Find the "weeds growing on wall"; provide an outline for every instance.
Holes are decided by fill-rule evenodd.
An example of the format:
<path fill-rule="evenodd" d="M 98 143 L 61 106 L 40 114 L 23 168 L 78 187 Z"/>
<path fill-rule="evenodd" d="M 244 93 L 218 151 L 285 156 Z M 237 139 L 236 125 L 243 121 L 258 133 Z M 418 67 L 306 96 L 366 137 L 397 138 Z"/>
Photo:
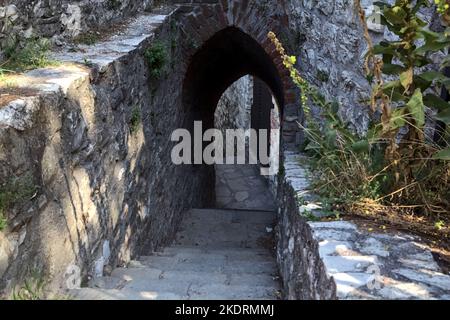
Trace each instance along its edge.
<path fill-rule="evenodd" d="M 41 38 L 28 39 L 24 45 L 19 44 L 18 40 L 12 37 L 4 50 L 4 55 L 6 59 L 3 63 L 0 64 L 0 74 L 15 72 L 22 72 L 33 69 L 45 67 L 56 63 L 50 57 L 50 49 L 51 47 L 49 39 Z"/>
<path fill-rule="evenodd" d="M 97 32 L 93 31 L 89 31 L 81 34 L 76 37 L 75 36 L 74 42 L 78 44 L 88 45 L 90 46 L 95 44 L 100 41 L 100 36 Z"/>
<path fill-rule="evenodd" d="M 3 231 L 7 226 L 7 219 L 5 218 L 3 213 L 0 213 L 0 231 Z"/>
<path fill-rule="evenodd" d="M 164 44 L 159 42 L 156 42 L 149 48 L 144 52 L 144 57 L 146 61 L 150 71 L 151 76 L 157 79 L 161 77 L 164 71 L 164 68 L 168 61 L 168 55 L 167 50 Z"/>
<path fill-rule="evenodd" d="M 30 275 L 24 282 L 22 286 L 14 291 L 12 295 L 12 300 L 45 300 L 45 290 L 46 282 L 43 276 L 37 271 L 33 271 Z"/>
<path fill-rule="evenodd" d="M 19 178 L 14 178 L 9 181 L 5 184 L 0 187 L 0 231 L 4 230 L 7 226 L 6 211 L 13 206 L 29 199 L 36 193 L 37 188 L 33 181 L 31 174 L 26 174 Z"/>
<path fill-rule="evenodd" d="M 358 0 L 356 5 L 360 15 L 369 49 L 366 56 L 365 67 L 368 81 L 373 85 L 370 107 L 372 123 L 365 137 L 359 137 L 350 131 L 338 115 L 339 104 L 324 99 L 317 89 L 307 82 L 296 68 L 296 58 L 288 56 L 275 34 L 270 33 L 269 37 L 276 46 L 295 84 L 301 89 L 303 106 L 306 122 L 302 125 L 308 138 L 303 150 L 315 159 L 313 166 L 317 179 L 316 186 L 318 191 L 337 208 L 360 215 L 370 216 L 421 232 L 448 237 L 450 229 L 450 104 L 439 96 L 442 88 L 450 90 L 450 80 L 442 70 L 450 65 L 450 59 L 445 56 L 450 45 L 450 28 L 440 33 L 431 31 L 426 23 L 419 18 L 419 10 L 430 5 L 428 1 L 412 1 L 398 0 L 392 5 L 382 2 L 376 3 L 381 9 L 381 22 L 399 38 L 395 41 L 386 41 L 374 45 L 369 34 L 364 13 Z M 322 112 L 321 122 L 314 118 L 310 110 L 311 105 L 318 106 Z M 440 67 L 433 65 L 429 56 L 439 54 L 443 57 Z M 449 10 L 447 5 L 438 10 L 446 23 Z"/>
<path fill-rule="evenodd" d="M 139 106 L 134 106 L 132 110 L 130 122 L 129 127 L 130 125 L 130 133 L 133 134 L 137 132 L 142 121 L 141 108 L 140 110 Z"/>
<path fill-rule="evenodd" d="M 119 10 L 122 5 L 122 1 L 120 0 L 107 0 L 106 3 L 107 8 L 110 10 Z"/>

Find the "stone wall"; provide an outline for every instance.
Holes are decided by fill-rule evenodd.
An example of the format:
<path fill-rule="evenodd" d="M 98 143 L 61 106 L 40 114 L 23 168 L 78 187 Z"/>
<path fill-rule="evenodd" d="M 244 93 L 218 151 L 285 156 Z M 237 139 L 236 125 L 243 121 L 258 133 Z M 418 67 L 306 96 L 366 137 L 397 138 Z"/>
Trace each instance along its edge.
<path fill-rule="evenodd" d="M 368 102 L 370 98 L 370 86 L 364 73 L 364 57 L 367 51 L 367 44 L 364 38 L 360 21 L 353 0 L 288 0 L 289 13 L 289 27 L 286 34 L 282 38 L 290 52 L 298 57 L 298 67 L 306 79 L 317 86 L 322 94 L 326 96 L 329 100 L 339 102 L 340 106 L 339 114 L 355 132 L 362 134 L 368 129 L 369 121 Z M 370 34 L 375 43 L 386 39 L 393 40 L 394 36 L 389 30 L 380 24 L 379 17 L 377 20 L 373 0 L 362 0 L 361 4 L 366 13 Z M 430 8 L 429 10 L 423 10 L 422 17 L 425 21 L 430 21 L 434 25 L 439 25 L 438 19 L 434 13 L 434 9 Z"/>
<path fill-rule="evenodd" d="M 253 102 L 253 80 L 251 76 L 245 76 L 234 83 L 224 92 L 217 106 L 215 114 L 215 127 L 223 131 L 227 129 L 250 129 L 251 121 L 251 110 Z"/>
<path fill-rule="evenodd" d="M 225 138 L 227 129 L 242 129 L 247 130 L 251 128 L 251 113 L 253 102 L 253 78 L 250 76 L 245 76 L 234 83 L 224 92 L 217 106 L 214 117 L 215 117 L 214 126 L 221 131 Z M 227 155 L 228 141 L 223 145 L 224 155 Z M 233 147 L 235 147 L 239 144 L 236 140 Z M 246 147 L 248 147 L 248 141 L 246 141 Z"/>
<path fill-rule="evenodd" d="M 213 181 L 186 167 L 174 165 L 171 160 L 171 133 L 182 125 L 183 108 L 180 88 L 184 74 L 179 65 L 165 71 L 161 78 L 155 79 L 144 59 L 144 52 L 155 39 L 167 39 L 173 36 L 168 17 L 162 20 L 160 16 L 142 16 L 121 35 L 123 55 L 104 51 L 108 44 L 102 43 L 91 49 L 100 61 L 88 67 L 66 64 L 53 68 L 36 70 L 28 73 L 20 80 L 20 88 L 13 88 L 17 97 L 0 109 L 1 185 L 6 185 L 12 178 L 28 175 L 37 189 L 36 195 L 21 201 L 6 211 L 7 227 L 1 234 L 0 263 L 2 275 L 1 288 L 7 293 L 37 270 L 48 283 L 49 290 L 54 292 L 65 288 L 67 267 L 80 268 L 82 279 L 105 272 L 118 265 L 124 265 L 134 256 L 149 252 L 170 242 L 183 212 L 192 207 L 212 206 L 214 198 L 197 190 L 212 190 L 213 186 L 201 184 L 206 181 Z M 167 53 L 175 62 L 182 52 L 181 48 Z M 167 91 L 176 93 L 167 97 Z"/>
<path fill-rule="evenodd" d="M 278 193 L 278 208 L 277 245 L 277 257 L 284 290 L 284 298 L 291 300 L 325 300 L 336 299 L 336 286 L 334 282 L 328 275 L 324 264 L 319 254 L 319 244 L 315 239 L 312 230 L 305 217 L 300 214 L 300 199 L 311 197 L 307 190 L 308 186 L 307 173 L 299 164 L 299 159 L 296 153 L 286 152 L 284 156 L 284 175 L 279 176 Z"/>
<path fill-rule="evenodd" d="M 259 6 L 247 6 L 237 1 L 232 8 L 221 4 L 201 6 L 186 5 L 167 17 L 159 15 L 138 15 L 119 31 L 92 45 L 63 46 L 53 53 L 53 58 L 62 62 L 59 66 L 36 70 L 20 75 L 2 88 L 2 106 L 0 113 L 1 176 L 0 186 L 7 186 L 13 178 L 28 177 L 37 190 L 34 194 L 15 203 L 4 212 L 7 222 L 7 228 L 2 230 L 1 263 L 2 276 L 0 286 L 5 295 L 37 271 L 47 281 L 50 292 L 57 292 L 67 287 L 68 273 L 75 275 L 79 270 L 83 279 L 106 272 L 113 267 L 124 265 L 134 256 L 147 253 L 170 242 L 184 212 L 191 208 L 211 207 L 214 202 L 214 171 L 191 166 L 175 166 L 170 157 L 175 142 L 171 142 L 171 134 L 176 129 L 184 127 L 188 118 L 183 89 L 189 63 L 201 44 L 219 31 L 237 25 L 234 21 L 239 20 L 238 26 L 254 38 L 261 47 L 262 54 L 274 61 L 274 70 L 282 70 L 282 63 L 267 40 L 268 22 L 257 29 L 245 15 L 257 15 L 260 21 L 273 21 L 274 10 L 261 11 Z M 165 47 L 166 62 L 163 69 L 155 73 L 146 62 L 145 53 L 157 42 Z M 286 107 L 293 107 L 293 89 L 284 72 L 282 84 Z M 290 143 L 297 130 L 285 130 Z M 235 5 L 240 5 L 242 10 L 236 10 Z"/>
<path fill-rule="evenodd" d="M 367 129 L 368 123 L 367 100 L 370 88 L 363 72 L 363 58 L 366 48 L 359 20 L 354 8 L 354 2 L 350 0 L 333 0 L 329 1 L 307 0 L 289 0 L 291 14 L 290 18 L 291 48 L 299 58 L 299 67 L 306 79 L 319 87 L 322 93 L 331 100 L 335 100 L 341 104 L 340 112 L 343 118 L 348 120 L 357 131 L 361 133 Z M 369 6 L 369 0 L 365 2 Z"/>
<path fill-rule="evenodd" d="M 299 59 L 299 67 L 307 79 L 318 86 L 329 99 L 338 101 L 341 105 L 340 114 L 357 132 L 362 133 L 367 129 L 369 121 L 367 102 L 370 88 L 363 72 L 363 58 L 366 48 L 359 21 L 354 9 L 354 2 L 350 0 L 333 0 L 329 1 L 313 0 L 285 0 L 276 5 L 265 7 L 261 5 L 257 10 L 270 12 L 279 19 L 279 23 L 286 24 L 284 28 L 277 26 L 272 29 L 277 31 L 291 54 L 296 54 Z M 71 38 L 85 31 L 100 28 L 109 29 L 114 24 L 145 10 L 151 10 L 154 5 L 154 0 L 139 1 L 135 0 L 101 0 L 97 1 L 85 0 L 72 1 L 64 0 L 43 1 L 3 0 L 0 4 L 0 53 L 8 36 L 16 34 L 25 39 L 33 35 L 53 38 L 55 43 L 60 44 L 67 38 Z M 391 37 L 389 32 L 375 23 L 369 23 L 375 41 Z M 373 12 L 372 0 L 366 0 L 361 2 L 369 17 Z M 300 115 L 290 111 L 285 115 L 291 119 L 302 120 Z M 192 1 L 157 1 L 158 4 L 171 2 L 182 3 Z M 224 1 L 228 6 L 232 2 Z M 428 13 L 428 20 L 432 19 Z M 207 1 L 211 3 L 220 1 Z"/>
<path fill-rule="evenodd" d="M 299 66 L 306 78 L 320 87 L 325 95 L 341 103 L 341 115 L 359 132 L 363 132 L 368 126 L 367 106 L 368 84 L 363 73 L 362 59 L 366 46 L 363 38 L 358 19 L 355 14 L 353 1 L 345 0 L 320 1 L 315 0 L 286 0 L 274 7 L 262 8 L 267 11 L 273 10 L 276 15 L 288 14 L 288 24 L 281 32 L 280 36 L 292 54 L 299 56 Z M 0 2 L 0 53 L 10 35 L 18 35 L 21 39 L 33 36 L 51 37 L 54 43 L 62 44 L 65 39 L 74 37 L 86 31 L 101 28 L 106 29 L 128 17 L 133 16 L 141 11 L 151 10 L 155 0 L 142 1 L 132 0 L 119 1 L 113 0 L 92 1 L 88 0 L 71 1 L 63 0 L 41 1 L 5 0 Z M 375 25 L 371 28 L 376 38 L 390 37 L 388 33 Z M 372 1 L 363 1 L 369 15 Z M 157 1 L 162 3 L 172 1 Z"/>
<path fill-rule="evenodd" d="M 59 44 L 66 39 L 75 37 L 84 32 L 91 30 L 101 29 L 108 30 L 112 25 L 121 21 L 142 11 L 152 10 L 155 0 L 78 0 L 74 1 L 68 0 L 2 0 L 0 3 L 0 52 L 7 44 L 8 37 L 17 36 L 25 41 L 32 36 L 51 38 L 55 44 Z M 158 4 L 166 1 L 156 1 Z"/>

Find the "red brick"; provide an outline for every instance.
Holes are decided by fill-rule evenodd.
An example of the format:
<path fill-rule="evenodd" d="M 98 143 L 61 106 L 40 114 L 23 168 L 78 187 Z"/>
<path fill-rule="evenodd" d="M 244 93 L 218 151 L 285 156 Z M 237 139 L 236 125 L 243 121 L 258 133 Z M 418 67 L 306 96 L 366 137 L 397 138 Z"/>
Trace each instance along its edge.
<path fill-rule="evenodd" d="M 216 13 L 216 17 L 219 25 L 221 29 L 223 29 L 229 26 L 230 24 L 228 20 L 228 18 L 225 12 L 221 10 L 217 10 Z"/>
<path fill-rule="evenodd" d="M 285 89 L 285 103 L 290 103 L 291 101 L 295 101 L 297 97 L 296 93 Z"/>

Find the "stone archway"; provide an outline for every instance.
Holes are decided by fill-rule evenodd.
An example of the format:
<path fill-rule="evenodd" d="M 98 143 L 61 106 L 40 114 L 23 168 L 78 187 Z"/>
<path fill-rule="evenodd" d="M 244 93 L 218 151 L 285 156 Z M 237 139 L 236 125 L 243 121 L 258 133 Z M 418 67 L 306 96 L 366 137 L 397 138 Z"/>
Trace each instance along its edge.
<path fill-rule="evenodd" d="M 254 75 L 266 83 L 274 93 L 279 105 L 284 106 L 284 87 L 278 71 L 271 58 L 255 40 L 238 28 L 230 27 L 218 32 L 205 43 L 192 58 L 184 81 L 183 94 L 183 100 L 186 110 L 192 118 L 188 120 L 202 120 L 206 128 L 213 128 L 213 112 L 224 91 L 234 82 L 246 74 Z"/>
<path fill-rule="evenodd" d="M 204 43 L 200 49 L 196 52 L 190 61 L 183 84 L 183 105 L 185 113 L 185 128 L 194 134 L 194 122 L 201 121 L 203 130 L 214 128 L 214 117 L 217 105 L 222 95 L 230 85 L 243 76 L 249 74 L 258 79 L 257 84 L 263 82 L 267 84 L 282 112 L 285 100 L 283 83 L 279 71 L 270 56 L 257 41 L 236 27 L 228 27 L 216 33 Z M 256 103 L 252 105 L 251 118 L 251 128 L 257 130 L 264 129 L 270 132 L 271 126 L 271 104 Z M 208 181 L 215 181 L 214 167 L 209 166 L 197 166 L 196 170 L 201 172 L 201 176 L 207 177 Z M 263 95 L 267 90 L 253 90 L 257 98 L 267 98 L 271 100 L 271 93 Z M 257 141 L 260 148 L 262 141 Z M 264 87 L 259 84 L 256 89 Z M 206 188 L 212 192 L 213 188 Z M 215 197 L 211 193 L 211 198 Z"/>
<path fill-rule="evenodd" d="M 214 111 L 221 96 L 230 85 L 243 76 L 249 74 L 258 78 L 268 86 L 275 99 L 275 103 L 279 109 L 281 136 L 280 140 L 281 149 L 290 149 L 297 145 L 300 135 L 297 123 L 302 117 L 298 103 L 298 90 L 293 84 L 280 56 L 267 36 L 268 32 L 280 30 L 287 21 L 287 15 L 280 16 L 280 7 L 273 11 L 265 9 L 258 4 L 245 1 L 220 1 L 215 3 L 188 5 L 181 7 L 180 29 L 188 36 L 184 39 L 183 47 L 187 56 L 185 68 L 182 96 L 183 110 L 185 114 L 184 123 L 185 128 L 192 130 L 194 121 L 202 121 L 204 130 L 214 127 Z M 253 109 L 252 114 L 264 114 L 268 117 L 260 117 L 258 123 L 252 122 L 252 129 L 270 129 L 272 124 L 270 120 L 270 112 Z M 203 167 L 196 167 L 195 172 L 208 180 L 214 183 L 214 173 L 211 168 Z M 212 190 L 211 185 L 205 184 L 205 190 Z M 276 5 L 283 7 L 283 2 Z"/>
<path fill-rule="evenodd" d="M 227 161 L 232 160 L 235 164 L 215 164 L 216 178 L 216 208 L 229 209 L 276 211 L 275 199 L 276 193 L 276 175 L 279 171 L 279 163 L 280 155 L 279 150 L 280 136 L 279 132 L 280 124 L 278 103 L 270 88 L 259 78 L 246 75 L 231 85 L 222 96 L 217 107 L 215 117 L 215 126 L 225 138 L 229 129 L 248 133 L 252 128 L 256 133 L 260 129 L 267 133 L 267 138 L 258 142 L 265 144 L 262 148 L 258 148 L 258 154 L 253 153 L 252 159 L 260 161 L 250 162 L 250 155 L 251 147 L 257 145 L 250 143 L 249 135 L 245 141 L 225 141 L 231 145 L 224 146 L 224 154 Z M 228 148 L 245 150 L 246 163 L 238 163 L 234 157 L 230 159 L 227 152 Z"/>
<path fill-rule="evenodd" d="M 194 118 L 208 120 L 211 125 L 213 122 L 210 110 L 216 105 L 221 95 L 228 86 L 245 74 L 252 74 L 266 82 L 274 94 L 280 107 L 282 135 L 282 147 L 289 150 L 299 143 L 300 133 L 297 123 L 301 118 L 301 112 L 298 101 L 298 90 L 292 82 L 275 47 L 266 35 L 271 31 L 278 32 L 288 27 L 288 10 L 284 1 L 279 1 L 275 4 L 267 7 L 257 2 L 234 0 L 223 0 L 182 5 L 179 10 L 179 27 L 185 36 L 182 46 L 186 57 L 184 86 L 183 91 L 183 105 L 189 109 L 195 106 L 202 106 L 196 110 Z M 203 97 L 201 102 L 195 92 L 206 92 L 207 90 L 209 95 Z M 176 1 L 181 4 L 187 1 Z M 215 54 L 210 53 L 215 50 Z"/>

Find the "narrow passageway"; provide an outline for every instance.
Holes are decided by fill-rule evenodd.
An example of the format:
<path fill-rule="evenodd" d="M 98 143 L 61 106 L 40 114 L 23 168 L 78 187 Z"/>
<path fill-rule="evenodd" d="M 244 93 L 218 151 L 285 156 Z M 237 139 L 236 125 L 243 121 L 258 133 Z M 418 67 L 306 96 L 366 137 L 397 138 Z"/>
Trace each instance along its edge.
<path fill-rule="evenodd" d="M 142 257 L 137 261 L 133 261 L 128 268 L 115 269 L 110 277 L 95 279 L 89 288 L 85 288 L 76 292 L 77 298 L 88 299 L 137 299 L 150 300 L 171 299 L 194 300 L 199 299 L 242 300 L 279 299 L 281 294 L 274 251 L 273 233 L 275 221 L 274 202 L 263 177 L 259 176 L 256 166 L 241 165 L 222 165 L 217 167 L 218 182 L 217 187 L 217 194 L 230 193 L 233 200 L 223 204 L 221 209 L 194 209 L 186 213 L 173 245 L 150 256 Z M 219 204 L 223 197 L 218 196 Z"/>
<path fill-rule="evenodd" d="M 259 165 L 223 165 L 209 166 L 205 164 L 194 166 L 186 165 L 180 169 L 195 173 L 202 181 L 197 190 L 198 196 L 210 199 L 198 205 L 207 208 L 195 208 L 185 212 L 172 245 L 130 263 L 127 268 L 118 268 L 108 277 L 94 279 L 89 287 L 76 291 L 76 297 L 84 299 L 194 299 L 247 300 L 278 299 L 282 296 L 275 254 L 274 232 L 276 221 L 276 204 L 267 179 L 261 175 Z M 276 134 L 280 126 L 281 112 L 284 102 L 283 85 L 276 66 L 263 47 L 251 37 L 237 28 L 226 28 L 216 34 L 201 47 L 192 59 L 184 79 L 183 98 L 186 113 L 185 128 L 195 137 L 192 125 L 201 121 L 203 130 L 215 128 L 228 140 L 219 146 L 225 146 L 224 157 L 239 157 L 239 154 L 228 155 L 229 143 L 233 144 L 238 153 L 252 149 L 251 155 L 259 155 L 254 163 L 264 164 L 265 152 L 271 159 L 279 157 L 277 150 L 281 139 Z M 229 142 L 227 133 L 231 129 L 246 131 L 251 130 L 258 133 L 256 140 L 245 142 L 245 149 L 241 138 Z"/>
<path fill-rule="evenodd" d="M 200 299 L 243 300 L 279 299 L 281 295 L 275 252 L 274 232 L 276 221 L 276 205 L 267 178 L 261 175 L 260 165 L 219 164 L 214 167 L 215 171 L 215 187 L 216 201 L 215 208 L 204 208 L 192 209 L 185 213 L 174 242 L 171 246 L 130 263 L 128 268 L 120 268 L 113 271 L 110 277 L 94 279 L 89 287 L 75 292 L 77 298 L 92 299 L 194 300 Z M 210 190 L 199 190 L 199 192 L 210 192 Z"/>
<path fill-rule="evenodd" d="M 428 7 L 428 1 L 417 1 L 412 14 L 409 0 L 377 8 L 369 1 L 353 1 L 355 7 L 319 1 L 262 1 L 229 0 L 181 1 L 98 0 L 94 1 L 37 1 L 7 0 L 0 4 L 3 37 L 0 41 L 0 248 L 0 299 L 189 300 L 203 299 L 238 300 L 269 299 L 305 300 L 406 300 L 450 300 L 449 245 L 449 169 L 448 72 L 427 72 L 447 66 L 445 56 L 437 52 L 450 48 L 445 31 L 450 25 L 450 9 L 441 7 L 450 0 Z M 381 81 L 385 76 L 392 80 L 392 98 L 384 97 L 378 87 L 368 83 L 364 62 L 376 62 L 371 46 L 382 45 L 385 61 L 396 51 L 397 60 L 379 72 L 377 63 L 369 63 Z M 390 27 L 401 30 L 421 19 L 427 22 L 412 30 L 425 41 L 415 42 Z M 385 156 L 386 147 L 398 151 L 399 159 Z M 393 9 L 408 13 L 402 24 Z M 410 45 L 415 54 L 398 46 L 399 40 Z M 373 132 L 370 128 L 388 125 L 387 132 Z M 221 164 L 223 159 L 237 161 L 248 164 Z M 381 109 L 375 118 L 371 109 Z M 371 103 L 362 97 L 376 97 Z"/>

